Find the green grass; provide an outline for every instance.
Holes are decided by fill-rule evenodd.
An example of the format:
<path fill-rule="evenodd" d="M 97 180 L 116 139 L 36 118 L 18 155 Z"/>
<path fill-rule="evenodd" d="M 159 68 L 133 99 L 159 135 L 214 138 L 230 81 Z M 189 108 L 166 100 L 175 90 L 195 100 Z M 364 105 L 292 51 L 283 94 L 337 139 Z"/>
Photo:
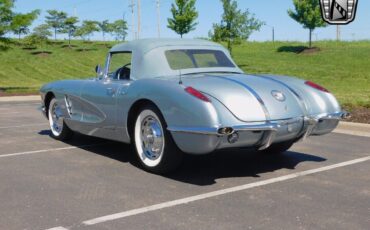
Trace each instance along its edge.
<path fill-rule="evenodd" d="M 297 42 L 248 42 L 234 47 L 234 59 L 241 68 L 248 73 L 254 74 L 265 73 L 294 76 L 313 81 L 324 86 L 334 93 L 341 103 L 352 106 L 361 106 L 370 107 L 370 41 L 348 42 L 323 41 L 313 44 L 321 50 L 315 53 L 294 53 L 306 44 Z M 73 41 L 74 49 L 62 48 L 67 42 L 45 45 L 34 50 L 24 50 L 22 45 L 14 41 L 8 47 L 0 42 L 0 90 L 10 93 L 36 92 L 41 85 L 54 80 L 90 77 L 95 75 L 94 70 L 96 64 L 103 64 L 108 49 L 104 42 L 85 43 L 81 41 Z M 51 51 L 49 55 L 32 55 L 36 51 Z M 78 49 L 86 49 L 86 51 L 78 51 Z M 110 41 L 109 46 L 114 45 Z"/>
<path fill-rule="evenodd" d="M 351 106 L 359 106 L 370 107 L 370 41 L 348 42 L 323 41 L 313 44 L 321 50 L 315 53 L 302 53 L 298 54 L 293 52 L 306 44 L 295 42 L 277 42 L 274 44 L 270 42 L 261 43 L 257 42 L 246 43 L 234 49 L 234 59 L 242 69 L 248 73 L 266 73 L 293 76 L 313 81 L 325 87 L 335 94 L 341 103 Z"/>
<path fill-rule="evenodd" d="M 23 45 L 16 42 L 8 46 L 0 45 L 0 89 L 9 93 L 30 92 L 37 92 L 41 85 L 47 82 L 63 79 L 81 78 L 95 76 L 95 68 L 96 64 L 103 64 L 108 50 L 114 43 L 106 43 L 101 42 L 89 43 L 85 43 L 81 41 L 74 41 L 72 49 L 64 46 L 68 43 L 64 42 L 51 43 L 41 46 L 34 50 L 25 50 Z M 45 51 L 52 52 L 49 54 L 40 54 L 36 55 L 31 53 Z"/>

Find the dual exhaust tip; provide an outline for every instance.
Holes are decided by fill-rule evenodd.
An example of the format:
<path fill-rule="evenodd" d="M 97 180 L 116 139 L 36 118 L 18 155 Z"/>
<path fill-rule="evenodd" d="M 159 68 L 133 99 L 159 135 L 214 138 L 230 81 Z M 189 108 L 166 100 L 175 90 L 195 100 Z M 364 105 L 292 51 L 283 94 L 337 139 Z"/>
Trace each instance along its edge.
<path fill-rule="evenodd" d="M 224 135 L 228 136 L 227 138 L 229 143 L 233 144 L 237 142 L 239 139 L 239 135 L 233 128 L 229 127 L 226 127 L 218 129 L 218 132 L 219 134 L 224 136 Z"/>

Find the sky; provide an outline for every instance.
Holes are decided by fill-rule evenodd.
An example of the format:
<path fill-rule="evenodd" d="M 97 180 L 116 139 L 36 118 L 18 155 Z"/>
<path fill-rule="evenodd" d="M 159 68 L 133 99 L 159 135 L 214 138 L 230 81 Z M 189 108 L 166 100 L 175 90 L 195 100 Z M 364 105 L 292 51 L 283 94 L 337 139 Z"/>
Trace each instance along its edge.
<path fill-rule="evenodd" d="M 17 0 L 15 6 L 15 12 L 20 12 L 24 13 L 39 8 L 42 12 L 39 18 L 34 22 L 34 26 L 44 23 L 46 11 L 50 9 L 54 9 L 67 12 L 71 16 L 77 15 L 82 20 L 93 20 L 102 21 L 107 19 L 113 21 L 124 17 L 129 25 L 127 40 L 131 40 L 134 38 L 133 27 L 136 32 L 137 21 L 136 6 L 134 7 L 135 13 L 134 22 L 132 23 L 132 15 L 130 5 L 132 0 Z M 302 26 L 288 16 L 287 11 L 289 8 L 293 9 L 293 5 L 292 0 L 237 0 L 240 9 L 245 10 L 247 9 L 266 24 L 261 30 L 252 34 L 249 40 L 256 41 L 267 41 L 272 39 L 272 27 L 275 27 L 275 40 L 294 41 L 306 41 L 308 38 L 308 31 L 302 28 Z M 222 10 L 222 5 L 220 0 L 197 0 L 196 7 L 199 13 L 197 29 L 183 36 L 187 38 L 207 37 L 209 32 L 212 28 L 213 23 L 217 23 L 221 20 Z M 357 13 L 355 21 L 348 25 L 341 26 L 341 38 L 344 40 L 353 40 L 370 39 L 370 0 L 359 0 Z M 140 38 L 149 38 L 158 37 L 157 20 L 156 0 L 141 0 L 141 28 Z M 171 16 L 170 11 L 171 4 L 175 0 L 160 0 L 160 25 L 161 37 L 179 37 L 176 33 L 167 28 L 167 18 Z M 313 40 L 336 39 L 336 26 L 332 26 L 316 29 L 313 36 Z M 102 35 L 96 32 L 91 39 L 102 40 Z M 61 39 L 64 36 L 59 35 Z"/>

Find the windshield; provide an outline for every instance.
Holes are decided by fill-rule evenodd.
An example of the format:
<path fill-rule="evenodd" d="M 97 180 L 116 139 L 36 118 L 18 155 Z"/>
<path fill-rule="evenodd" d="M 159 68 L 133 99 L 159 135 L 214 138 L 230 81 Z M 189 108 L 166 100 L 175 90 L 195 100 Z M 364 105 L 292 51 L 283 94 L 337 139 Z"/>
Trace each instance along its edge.
<path fill-rule="evenodd" d="M 186 69 L 201 68 L 224 67 L 235 68 L 235 66 L 230 59 L 226 56 L 224 52 L 219 50 L 209 50 L 187 49 L 178 49 L 176 50 L 169 50 L 165 52 L 166 57 L 171 69 L 174 70 Z"/>

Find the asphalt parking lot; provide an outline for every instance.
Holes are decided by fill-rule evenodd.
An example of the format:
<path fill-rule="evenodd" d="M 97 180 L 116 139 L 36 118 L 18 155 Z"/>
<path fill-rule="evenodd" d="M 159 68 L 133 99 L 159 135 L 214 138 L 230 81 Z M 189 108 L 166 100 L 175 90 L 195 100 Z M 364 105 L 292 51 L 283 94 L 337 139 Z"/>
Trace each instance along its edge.
<path fill-rule="evenodd" d="M 138 168 L 129 145 L 78 135 L 68 143 L 59 142 L 51 138 L 47 123 L 37 109 L 39 102 L 0 102 L 0 229 L 53 229 L 57 230 L 74 229 L 252 229 L 370 229 L 370 137 L 365 135 L 347 135 L 345 131 L 321 137 L 312 137 L 305 142 L 298 143 L 289 151 L 280 156 L 270 156 L 242 151 L 225 151 L 205 156 L 188 156 L 179 170 L 171 175 L 165 176 L 152 175 Z M 362 128 L 362 133 L 370 133 L 370 129 Z"/>

